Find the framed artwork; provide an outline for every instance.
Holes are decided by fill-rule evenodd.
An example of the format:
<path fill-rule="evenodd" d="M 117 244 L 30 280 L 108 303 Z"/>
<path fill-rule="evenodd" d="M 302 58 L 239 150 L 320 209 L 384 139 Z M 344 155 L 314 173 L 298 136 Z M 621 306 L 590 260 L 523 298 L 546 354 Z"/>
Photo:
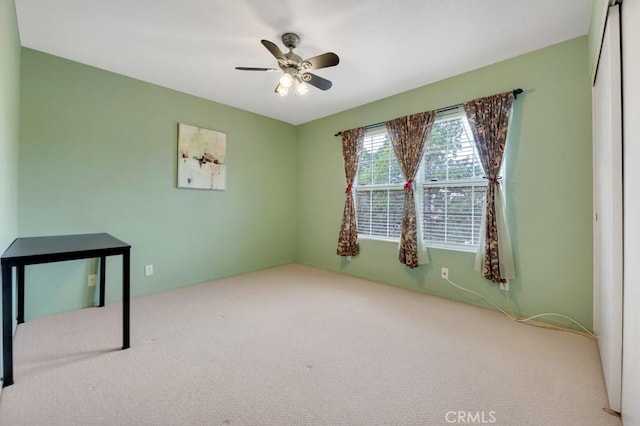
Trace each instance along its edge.
<path fill-rule="evenodd" d="M 211 190 L 225 190 L 226 184 L 226 134 L 216 131 L 179 123 L 178 128 L 178 159 L 177 182 L 178 188 L 206 189 Z"/>

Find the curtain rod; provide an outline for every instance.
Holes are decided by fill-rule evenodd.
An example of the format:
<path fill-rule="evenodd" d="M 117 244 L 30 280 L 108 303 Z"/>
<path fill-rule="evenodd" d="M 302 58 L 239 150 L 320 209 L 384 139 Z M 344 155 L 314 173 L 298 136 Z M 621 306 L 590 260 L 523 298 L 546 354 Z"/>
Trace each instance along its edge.
<path fill-rule="evenodd" d="M 442 108 L 437 109 L 436 112 L 443 112 L 454 109 L 463 104 L 461 103 Z M 364 126 L 365 131 L 366 130 L 381 126 L 385 124 L 385 122 L 381 122 L 377 123 Z M 518 95 L 524 92 L 522 88 L 517 88 L 512 91 L 513 95 L 516 100 Z M 336 137 L 341 135 L 343 131 L 338 131 L 334 136 Z"/>

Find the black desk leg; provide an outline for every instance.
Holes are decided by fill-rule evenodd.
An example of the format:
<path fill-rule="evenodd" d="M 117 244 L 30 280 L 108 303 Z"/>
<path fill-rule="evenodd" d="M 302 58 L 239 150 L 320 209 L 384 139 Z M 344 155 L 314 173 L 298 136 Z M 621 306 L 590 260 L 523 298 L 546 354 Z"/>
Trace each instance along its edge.
<path fill-rule="evenodd" d="M 3 370 L 4 374 L 3 383 L 3 388 L 13 384 L 13 368 L 12 345 L 12 285 L 12 267 L 8 264 L 2 263 L 2 334 L 3 352 Z"/>
<path fill-rule="evenodd" d="M 105 284 L 106 280 L 105 276 L 106 266 L 106 256 L 101 256 L 99 261 L 100 263 L 100 267 L 99 272 L 100 278 L 99 301 L 99 307 L 105 307 Z"/>
<path fill-rule="evenodd" d="M 130 250 L 128 247 L 123 254 L 123 329 L 123 349 L 126 349 L 130 347 L 130 337 L 129 330 L 130 322 L 129 324 L 130 316 Z"/>
<path fill-rule="evenodd" d="M 19 324 L 24 323 L 25 296 L 25 266 L 21 264 L 17 266 L 17 292 L 18 304 L 17 323 Z"/>

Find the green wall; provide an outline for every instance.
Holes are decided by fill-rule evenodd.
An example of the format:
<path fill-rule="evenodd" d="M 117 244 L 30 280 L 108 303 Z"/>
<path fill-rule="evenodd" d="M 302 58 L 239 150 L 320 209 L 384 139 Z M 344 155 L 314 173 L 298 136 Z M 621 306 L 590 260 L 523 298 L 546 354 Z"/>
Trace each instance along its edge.
<path fill-rule="evenodd" d="M 118 75 L 25 48 L 22 52 L 21 109 L 19 168 L 19 213 L 18 228 L 20 236 L 108 232 L 132 245 L 131 263 L 132 297 L 295 261 L 296 183 L 296 153 L 295 126 Z M 177 190 L 177 122 L 183 122 L 227 133 L 228 159 L 227 191 Z M 27 267 L 26 319 L 91 305 L 95 299 L 94 288 L 87 287 L 87 274 L 96 271 L 95 261 L 75 261 Z M 115 257 L 107 260 L 107 303 L 121 298 L 120 259 Z M 145 264 L 154 264 L 154 276 L 144 277 Z"/>
<path fill-rule="evenodd" d="M 507 306 L 504 294 L 473 271 L 474 253 L 429 249 L 431 264 L 411 270 L 397 261 L 397 243 L 361 239 L 361 254 L 349 263 L 335 254 L 339 226 L 343 209 L 345 184 L 340 139 L 333 136 L 337 131 L 375 123 L 416 112 L 439 108 L 520 87 L 526 91 L 515 103 L 506 160 L 507 164 L 506 183 L 508 218 L 511 227 L 518 278 L 510 283 L 510 297 L 513 308 L 525 315 L 554 312 L 571 316 L 588 327 L 592 327 L 592 199 L 591 100 L 587 40 L 585 36 L 302 125 L 297 128 L 298 222 L 298 262 L 465 302 L 484 304 L 449 286 L 439 277 L 440 267 L 448 267 L 451 281 L 486 295 L 503 307 Z"/>
<path fill-rule="evenodd" d="M 18 146 L 19 112 L 20 64 L 20 56 L 21 52 L 14 1 L 9 0 L 0 0 L 0 201 L 0 253 L 4 251 L 17 235 L 17 201 Z"/>

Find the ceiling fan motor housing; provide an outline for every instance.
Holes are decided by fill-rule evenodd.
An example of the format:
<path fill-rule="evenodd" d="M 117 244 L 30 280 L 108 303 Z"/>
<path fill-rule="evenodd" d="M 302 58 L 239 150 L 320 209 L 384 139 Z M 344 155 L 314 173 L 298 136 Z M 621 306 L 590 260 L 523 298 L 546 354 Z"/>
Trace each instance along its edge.
<path fill-rule="evenodd" d="M 282 35 L 282 41 L 285 46 L 289 48 L 289 52 L 283 54 L 284 58 L 278 60 L 281 69 L 285 72 L 287 68 L 294 68 L 299 71 L 300 71 L 303 61 L 301 57 L 293 52 L 293 49 L 299 44 L 300 38 L 297 34 L 293 33 L 286 33 Z"/>
<path fill-rule="evenodd" d="M 284 45 L 290 49 L 293 49 L 297 47 L 300 41 L 300 37 L 297 34 L 293 33 L 284 33 L 281 38 Z"/>

